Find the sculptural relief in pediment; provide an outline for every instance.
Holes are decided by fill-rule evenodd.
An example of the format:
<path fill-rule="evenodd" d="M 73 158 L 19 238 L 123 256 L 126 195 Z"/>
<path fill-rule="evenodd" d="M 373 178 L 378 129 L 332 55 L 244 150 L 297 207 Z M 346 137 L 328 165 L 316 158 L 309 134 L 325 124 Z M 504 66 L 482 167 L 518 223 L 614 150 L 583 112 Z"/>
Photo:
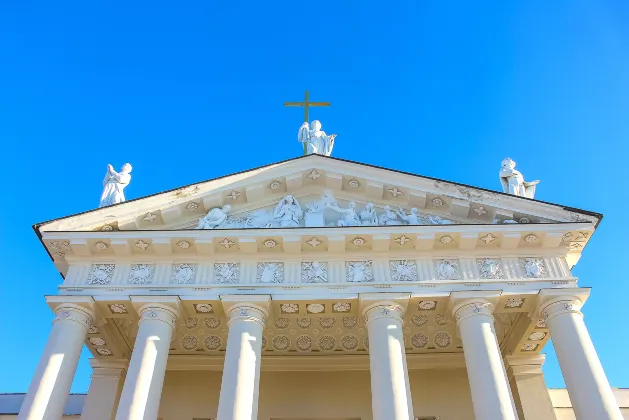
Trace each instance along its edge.
<path fill-rule="evenodd" d="M 297 198 L 290 194 L 285 196 L 275 205 L 267 208 L 232 214 L 232 206 L 228 205 L 211 209 L 193 228 L 198 229 L 225 229 L 323 227 L 389 226 L 455 224 L 454 220 L 419 212 L 417 208 L 405 209 L 401 206 L 379 205 L 372 202 L 359 203 L 348 199 L 336 199 L 331 191 L 325 191 L 320 197 L 308 196 Z"/>

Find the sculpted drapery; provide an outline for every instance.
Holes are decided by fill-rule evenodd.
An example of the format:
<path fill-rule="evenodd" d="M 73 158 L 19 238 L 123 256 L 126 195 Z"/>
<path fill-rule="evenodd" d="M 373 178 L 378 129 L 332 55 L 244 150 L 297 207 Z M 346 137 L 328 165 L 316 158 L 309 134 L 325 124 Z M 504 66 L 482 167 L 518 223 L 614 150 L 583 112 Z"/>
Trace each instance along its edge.
<path fill-rule="evenodd" d="M 124 202 L 125 198 L 123 191 L 126 186 L 130 183 L 131 177 L 130 173 L 132 169 L 131 164 L 127 163 L 122 167 L 121 172 L 116 172 L 111 164 L 108 166 L 108 170 L 103 182 L 103 190 L 100 201 L 99 207 L 103 207 Z"/>

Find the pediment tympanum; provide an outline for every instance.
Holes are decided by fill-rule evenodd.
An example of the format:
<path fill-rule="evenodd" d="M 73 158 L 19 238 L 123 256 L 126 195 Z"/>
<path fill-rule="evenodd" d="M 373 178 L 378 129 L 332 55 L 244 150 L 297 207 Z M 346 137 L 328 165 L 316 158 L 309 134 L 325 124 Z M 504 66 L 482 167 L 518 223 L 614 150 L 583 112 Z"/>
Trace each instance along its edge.
<path fill-rule="evenodd" d="M 196 228 L 209 211 L 215 210 L 216 217 L 209 217 L 210 222 L 200 227 L 225 229 L 375 225 L 487 224 L 522 223 L 585 222 L 597 223 L 600 215 L 565 208 L 561 206 L 419 176 L 318 155 L 311 155 L 177 189 L 37 225 L 39 231 L 148 230 L 172 230 Z M 297 204 L 300 215 L 294 217 L 296 223 L 291 223 L 285 212 L 296 213 L 291 204 Z M 213 222 L 220 218 L 222 206 L 228 206 L 227 219 L 218 223 Z M 355 217 L 347 213 L 354 204 Z M 296 203 L 287 203 L 294 199 Z"/>
<path fill-rule="evenodd" d="M 426 251 L 438 248 L 456 247 L 470 251 L 478 246 L 511 249 L 522 247 L 564 247 L 577 256 L 572 261 L 576 261 L 601 217 L 596 214 L 539 201 L 318 155 L 303 157 L 200 183 L 72 216 L 38 224 L 35 228 L 62 273 L 68 268 L 63 259 L 69 255 L 121 255 L 182 252 L 212 253 L 219 252 L 257 252 L 272 242 L 276 245 L 273 249 L 292 253 L 311 249 L 343 252 L 359 243 L 363 250 L 383 251 L 391 249 Z M 321 247 L 312 248 L 308 241 L 323 242 Z"/>

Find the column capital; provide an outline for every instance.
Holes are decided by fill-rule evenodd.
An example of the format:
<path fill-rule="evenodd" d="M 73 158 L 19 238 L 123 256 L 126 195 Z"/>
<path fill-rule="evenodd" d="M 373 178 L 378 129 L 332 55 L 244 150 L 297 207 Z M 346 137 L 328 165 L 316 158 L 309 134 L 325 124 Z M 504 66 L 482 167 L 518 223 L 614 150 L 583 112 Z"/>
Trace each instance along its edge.
<path fill-rule="evenodd" d="M 257 322 L 264 326 L 266 320 L 269 316 L 271 299 L 270 295 L 221 295 L 221 302 L 228 319 L 228 324 L 236 320 L 240 320 Z"/>
<path fill-rule="evenodd" d="M 141 306 L 138 311 L 140 318 L 138 325 L 145 321 L 152 320 L 156 320 L 164 322 L 174 330 L 175 330 L 178 316 L 178 311 L 169 306 L 156 303 L 148 303 Z"/>
<path fill-rule="evenodd" d="M 92 311 L 81 306 L 73 304 L 61 304 L 56 307 L 54 312 L 56 316 L 52 323 L 60 321 L 70 321 L 75 322 L 88 329 L 93 321 L 94 316 Z"/>
<path fill-rule="evenodd" d="M 55 295 L 53 296 L 46 296 L 46 302 L 56 315 L 56 316 L 52 323 L 63 320 L 74 321 L 88 328 L 96 320 L 94 300 L 89 296 L 61 296 Z"/>
<path fill-rule="evenodd" d="M 404 316 L 405 308 L 401 305 L 397 303 L 390 301 L 382 301 L 369 306 L 363 310 L 363 315 L 367 324 L 374 320 L 381 318 L 393 318 L 402 321 Z"/>
<path fill-rule="evenodd" d="M 483 315 L 488 317 L 493 318 L 494 305 L 487 301 L 478 300 L 465 304 L 457 305 L 453 310 L 453 315 L 457 323 L 457 324 L 464 320 L 473 316 Z"/>
<path fill-rule="evenodd" d="M 564 289 L 542 289 L 539 294 L 539 302 L 537 312 L 545 321 L 557 315 L 564 313 L 574 313 L 582 315 L 581 308 L 590 295 L 590 288 L 566 288 Z"/>
<path fill-rule="evenodd" d="M 406 293 L 361 293 L 359 296 L 360 311 L 365 318 L 367 322 L 373 319 L 377 312 L 381 312 L 378 317 L 386 316 L 391 317 L 402 317 L 406 311 L 410 298 L 410 294 Z M 372 311 L 377 308 L 381 309 L 378 311 Z"/>
<path fill-rule="evenodd" d="M 450 296 L 450 300 L 449 304 L 451 312 L 457 322 L 457 323 L 471 316 L 480 315 L 492 317 L 495 307 L 502 293 L 501 291 L 472 291 L 468 292 L 452 292 Z"/>

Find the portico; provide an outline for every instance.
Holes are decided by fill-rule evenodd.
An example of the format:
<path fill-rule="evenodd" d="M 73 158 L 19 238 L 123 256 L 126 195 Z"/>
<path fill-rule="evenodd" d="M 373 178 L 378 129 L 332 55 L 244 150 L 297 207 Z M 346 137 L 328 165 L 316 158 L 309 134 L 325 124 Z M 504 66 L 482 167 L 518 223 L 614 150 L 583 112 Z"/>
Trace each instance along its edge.
<path fill-rule="evenodd" d="M 500 299 L 501 291 L 453 292 L 447 300 L 461 337 L 475 417 L 485 419 L 517 419 L 518 415 L 499 348 L 492 315 Z M 404 342 L 403 325 L 409 302 L 414 298 L 410 294 L 372 293 L 359 297 L 369 342 L 369 366 L 363 365 L 370 372 L 373 419 L 414 419 L 413 407 Z M 228 320 L 228 333 L 217 413 L 207 413 L 207 417 L 242 420 L 257 419 L 260 373 L 264 324 L 274 322 L 270 315 L 271 295 L 227 295 L 221 298 Z M 87 413 L 95 404 L 107 413 L 113 413 L 117 404 L 115 419 L 136 419 L 157 418 L 171 341 L 181 300 L 176 297 L 161 297 L 153 301 L 143 298 L 135 302 L 140 317 L 138 333 L 128 366 L 126 376 L 119 401 L 114 398 L 107 400 L 111 407 L 103 407 L 102 403 L 88 394 Z M 598 418 L 621 419 L 618 409 L 591 342 L 587 345 L 588 336 L 579 309 L 589 294 L 589 289 L 544 289 L 535 298 L 541 311 L 557 308 L 554 316 L 548 315 L 547 320 L 560 315 L 577 316 L 577 328 L 561 327 L 561 334 L 554 336 L 562 370 L 593 378 L 591 382 L 574 381 L 570 373 L 566 377 L 569 393 L 574 396 L 576 414 L 584 418 L 595 414 Z M 54 298 L 56 318 L 50 340 L 37 372 L 45 372 L 29 391 L 19 418 L 58 418 L 60 414 L 54 410 L 64 405 L 69 389 L 69 380 L 79 358 L 70 359 L 61 369 L 52 354 L 74 355 L 79 352 L 84 341 L 73 338 L 87 328 L 88 312 L 75 302 L 61 303 Z M 95 392 L 107 392 L 114 396 L 124 374 L 116 373 L 108 389 L 95 381 Z M 575 348 L 573 343 L 586 341 L 586 345 Z M 438 296 L 422 296 L 422 299 L 438 299 Z M 550 324 L 551 334 L 556 325 Z M 571 349 L 566 358 L 565 348 Z M 305 365 L 304 370 L 313 369 Z"/>
<path fill-rule="evenodd" d="M 314 155 L 229 177 L 37 226 L 43 242 L 64 278 L 58 295 L 46 297 L 56 316 L 49 340 L 20 413 L 20 419 L 59 419 L 84 344 L 93 355 L 94 376 L 83 415 L 87 420 L 192 419 L 245 420 L 264 419 L 338 419 L 411 420 L 418 418 L 505 420 L 554 420 L 552 410 L 541 372 L 542 348 L 552 336 L 577 418 L 622 419 L 580 312 L 591 291 L 580 286 L 571 272 L 595 230 L 599 216 L 511 195 L 495 193 Z M 533 372 L 537 380 L 524 383 L 521 376 Z"/>

